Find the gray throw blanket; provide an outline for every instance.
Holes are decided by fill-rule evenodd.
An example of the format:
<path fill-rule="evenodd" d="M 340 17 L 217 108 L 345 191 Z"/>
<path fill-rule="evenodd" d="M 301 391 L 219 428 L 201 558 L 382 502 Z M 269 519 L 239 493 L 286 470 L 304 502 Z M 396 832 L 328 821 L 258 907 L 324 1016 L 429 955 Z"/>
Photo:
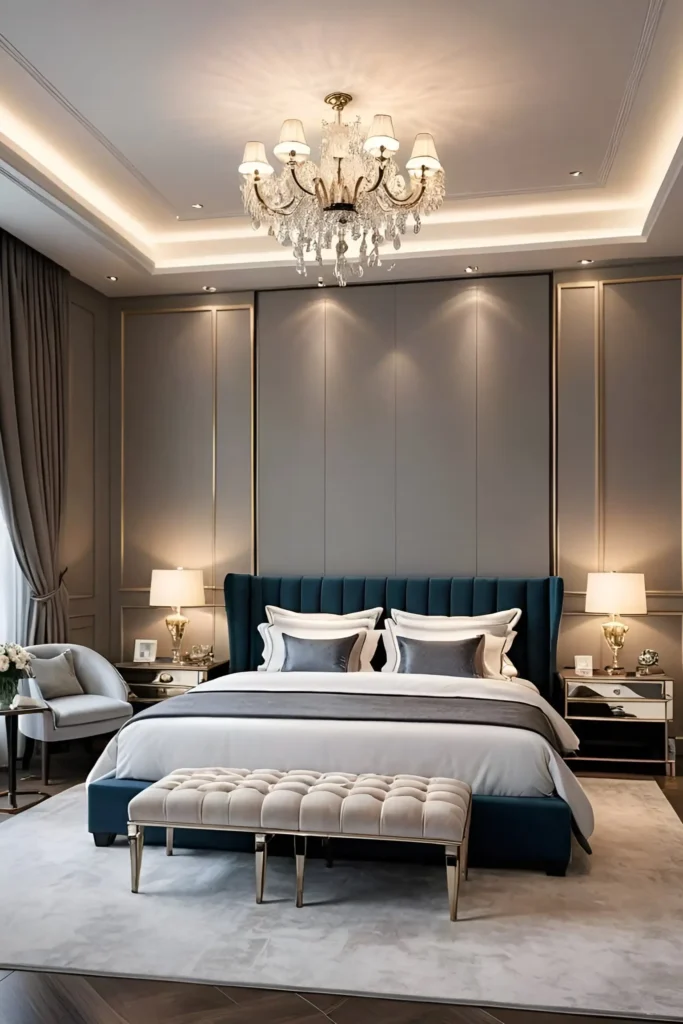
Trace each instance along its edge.
<path fill-rule="evenodd" d="M 275 691 L 226 691 L 204 690 L 200 688 L 190 693 L 171 698 L 142 711 L 127 723 L 153 718 L 229 717 L 416 722 L 499 726 L 527 730 L 539 734 L 561 755 L 562 748 L 550 721 L 541 709 L 524 703 L 483 698 L 323 692 Z"/>

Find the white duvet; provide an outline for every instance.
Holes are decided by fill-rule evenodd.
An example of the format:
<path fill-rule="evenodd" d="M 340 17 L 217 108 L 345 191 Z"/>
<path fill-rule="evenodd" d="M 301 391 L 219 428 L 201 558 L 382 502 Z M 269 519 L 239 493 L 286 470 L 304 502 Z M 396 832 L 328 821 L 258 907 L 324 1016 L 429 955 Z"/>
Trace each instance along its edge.
<path fill-rule="evenodd" d="M 570 805 L 578 828 L 587 838 L 593 832 L 593 810 L 580 784 L 553 747 L 540 735 L 523 729 L 467 724 L 341 720 L 209 717 L 132 719 L 109 743 L 88 777 L 88 782 L 109 777 L 156 781 L 176 768 L 211 767 L 298 769 L 455 777 L 470 784 L 475 794 L 540 797 L 556 793 Z M 522 702 L 540 707 L 549 718 L 565 753 L 578 749 L 578 737 L 529 682 L 390 673 L 288 673 L 248 672 L 229 675 L 201 685 L 202 691 L 261 690 L 461 696 Z"/>

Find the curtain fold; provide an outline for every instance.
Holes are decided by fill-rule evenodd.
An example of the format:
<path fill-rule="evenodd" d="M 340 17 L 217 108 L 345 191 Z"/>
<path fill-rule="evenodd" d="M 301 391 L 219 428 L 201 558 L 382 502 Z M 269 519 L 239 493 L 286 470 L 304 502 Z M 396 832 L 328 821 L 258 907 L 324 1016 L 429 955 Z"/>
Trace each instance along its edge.
<path fill-rule="evenodd" d="M 18 562 L 32 593 L 27 642 L 34 644 L 66 641 L 68 625 L 67 596 L 58 560 L 59 539 L 66 477 L 66 388 L 68 337 L 68 272 L 9 234 L 0 229 L 0 503 Z"/>

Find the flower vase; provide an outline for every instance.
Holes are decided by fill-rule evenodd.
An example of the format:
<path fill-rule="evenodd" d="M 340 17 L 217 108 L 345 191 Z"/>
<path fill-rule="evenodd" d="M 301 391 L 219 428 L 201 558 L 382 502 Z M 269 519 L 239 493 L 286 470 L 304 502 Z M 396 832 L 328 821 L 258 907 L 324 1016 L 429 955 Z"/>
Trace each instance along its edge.
<path fill-rule="evenodd" d="M 19 689 L 19 681 L 24 673 L 10 672 L 0 673 L 0 709 L 6 709 L 10 707 Z"/>

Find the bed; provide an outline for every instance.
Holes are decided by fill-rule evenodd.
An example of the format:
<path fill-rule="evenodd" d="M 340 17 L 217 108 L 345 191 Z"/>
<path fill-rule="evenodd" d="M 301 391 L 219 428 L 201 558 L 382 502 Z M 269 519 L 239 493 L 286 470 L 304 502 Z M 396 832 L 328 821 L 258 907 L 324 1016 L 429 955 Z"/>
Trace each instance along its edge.
<path fill-rule="evenodd" d="M 278 577 L 229 574 L 224 585 L 231 654 L 230 675 L 203 685 L 189 704 L 177 697 L 134 721 L 111 741 L 88 779 L 89 828 L 100 846 L 125 833 L 127 803 L 137 792 L 175 768 L 213 765 L 407 773 L 461 777 L 474 789 L 471 852 L 473 865 L 540 867 L 552 874 L 564 874 L 570 858 L 572 829 L 586 846 L 593 825 L 590 804 L 561 756 L 576 747 L 575 736 L 551 705 L 558 702 L 554 662 L 564 586 L 558 577 L 534 579 L 353 577 Z M 330 680 L 327 673 L 258 673 L 263 645 L 258 630 L 270 603 L 293 611 L 346 613 L 381 606 L 386 616 L 392 607 L 424 615 L 478 615 L 516 606 L 523 611 L 512 653 L 520 681 L 485 682 L 485 704 L 495 709 L 497 700 L 514 710 L 534 709 L 550 722 L 555 742 L 524 726 L 515 728 L 485 721 L 473 725 L 450 721 L 422 721 L 392 713 L 392 706 L 429 697 L 453 707 L 452 697 L 481 698 L 481 683 L 470 680 L 377 673 L 351 673 Z M 218 839 L 233 848 L 246 837 L 225 834 L 205 836 L 189 833 L 177 839 L 191 846 Z M 354 710 L 331 711 L 330 683 L 345 709 L 351 700 Z M 390 711 L 365 715 L 363 707 L 376 705 L 378 692 Z M 288 710 L 287 700 L 299 700 L 300 711 Z M 253 711 L 275 701 L 276 711 Z M 234 710 L 246 700 L 252 710 Z"/>

